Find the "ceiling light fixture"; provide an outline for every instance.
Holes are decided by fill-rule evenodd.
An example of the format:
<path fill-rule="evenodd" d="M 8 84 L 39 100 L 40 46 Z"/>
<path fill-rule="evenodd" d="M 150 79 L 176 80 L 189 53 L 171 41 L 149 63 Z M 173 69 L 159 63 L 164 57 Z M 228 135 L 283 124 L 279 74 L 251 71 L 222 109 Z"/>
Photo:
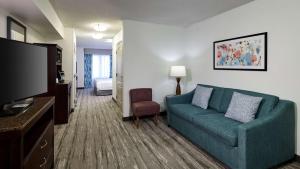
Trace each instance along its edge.
<path fill-rule="evenodd" d="M 93 38 L 96 39 L 102 39 L 103 37 L 103 35 L 99 33 L 95 33 L 94 35 L 93 33 Z"/>
<path fill-rule="evenodd" d="M 98 23 L 94 25 L 94 29 L 99 32 L 101 32 L 106 31 L 109 27 L 109 25 L 108 24 Z"/>

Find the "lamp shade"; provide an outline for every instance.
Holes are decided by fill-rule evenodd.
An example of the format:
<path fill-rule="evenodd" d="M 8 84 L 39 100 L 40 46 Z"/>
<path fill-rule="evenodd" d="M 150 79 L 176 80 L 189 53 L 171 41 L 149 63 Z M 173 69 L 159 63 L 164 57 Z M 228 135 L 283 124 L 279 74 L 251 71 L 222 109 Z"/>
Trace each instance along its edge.
<path fill-rule="evenodd" d="M 185 66 L 171 66 L 170 75 L 172 77 L 185 77 L 186 75 L 186 70 Z"/>

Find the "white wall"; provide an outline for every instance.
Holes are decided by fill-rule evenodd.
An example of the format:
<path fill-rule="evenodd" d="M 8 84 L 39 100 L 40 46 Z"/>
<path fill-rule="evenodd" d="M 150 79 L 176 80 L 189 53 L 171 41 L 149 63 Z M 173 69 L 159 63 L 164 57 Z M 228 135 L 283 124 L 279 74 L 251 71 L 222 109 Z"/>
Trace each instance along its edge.
<path fill-rule="evenodd" d="M 124 38 L 123 43 L 123 73 L 124 77 L 123 100 L 123 117 L 130 116 L 129 95 L 129 90 L 133 88 L 148 87 L 153 89 L 153 100 L 161 104 L 162 110 L 165 96 L 171 94 L 175 94 L 175 79 L 169 77 L 169 70 L 170 66 L 178 64 L 180 59 L 183 57 L 183 29 L 175 27 L 156 24 L 145 23 L 126 20 L 123 23 Z"/>
<path fill-rule="evenodd" d="M 84 51 L 85 54 L 89 54 L 104 55 L 112 55 L 112 50 L 110 49 L 95 49 L 85 48 Z"/>
<path fill-rule="evenodd" d="M 121 41 L 123 41 L 123 30 L 120 31 L 120 32 L 116 34 L 113 38 L 112 47 L 112 83 L 113 85 L 112 96 L 116 101 L 116 93 L 117 89 L 116 78 L 116 71 L 117 63 L 116 56 L 117 44 Z"/>
<path fill-rule="evenodd" d="M 48 20 L 61 38 L 64 38 L 64 26 L 61 21 L 53 7 L 49 1 L 50 0 L 32 0 L 35 4 L 40 10 Z M 49 38 L 51 38 L 50 36 Z"/>
<path fill-rule="evenodd" d="M 186 48 L 187 58 L 186 62 L 191 72 L 191 76 L 188 79 L 188 85 L 187 89 L 190 90 L 198 83 L 210 84 L 228 87 L 244 89 L 262 92 L 276 95 L 283 99 L 288 99 L 296 102 L 297 106 L 300 107 L 300 95 L 299 88 L 300 84 L 299 71 L 300 73 L 299 65 L 300 61 L 299 50 L 300 43 L 299 38 L 300 23 L 299 0 L 257 0 L 248 4 L 207 20 L 190 26 L 186 31 L 187 38 L 186 41 Z M 262 32 L 268 32 L 268 72 L 231 71 L 213 70 L 213 41 L 242 36 Z M 299 126 L 300 117 L 298 112 L 297 116 L 298 120 L 297 126 L 298 140 L 300 140 L 300 124 Z M 297 154 L 300 155 L 300 141 L 297 142 Z"/>
<path fill-rule="evenodd" d="M 73 95 L 74 103 L 77 103 L 77 87 L 76 72 L 76 67 L 77 55 L 76 57 L 77 50 L 76 52 L 77 46 L 77 40 L 75 31 L 73 28 L 73 36 L 72 34 L 73 38 L 72 51 L 73 59 L 72 57 L 73 65 L 73 86 L 72 91 Z M 75 108 L 75 105 L 72 107 Z"/>
<path fill-rule="evenodd" d="M 27 42 L 30 43 L 40 43 L 45 42 L 45 37 L 44 37 L 40 34 L 28 26 L 23 22 L 17 18 L 11 15 L 3 9 L 0 9 L 0 37 L 5 38 L 7 38 L 7 16 L 11 16 L 15 19 L 19 21 L 21 23 L 26 26 L 27 30 Z"/>
<path fill-rule="evenodd" d="M 72 86 L 71 103 L 71 107 L 74 108 L 74 103 L 76 99 L 76 81 L 74 77 L 74 75 L 76 72 L 75 64 L 76 62 L 76 41 L 75 30 L 72 28 L 65 28 L 64 31 L 64 39 L 60 40 L 51 41 L 48 43 L 53 43 L 57 44 L 61 47 L 63 48 L 62 57 L 62 68 L 65 73 L 65 80 L 67 80 L 72 81 Z"/>
<path fill-rule="evenodd" d="M 78 82 L 77 87 L 80 88 L 84 88 L 84 48 L 79 47 L 78 46 L 76 51 L 77 55 L 76 53 L 77 61 L 77 70 Z"/>

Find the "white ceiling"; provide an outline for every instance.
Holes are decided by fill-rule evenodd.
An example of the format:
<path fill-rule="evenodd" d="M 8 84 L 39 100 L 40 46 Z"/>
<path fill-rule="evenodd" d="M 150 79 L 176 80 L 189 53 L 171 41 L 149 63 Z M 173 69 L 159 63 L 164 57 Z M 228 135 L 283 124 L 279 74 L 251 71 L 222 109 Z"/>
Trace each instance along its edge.
<path fill-rule="evenodd" d="M 112 49 L 112 43 L 110 42 L 105 42 L 104 40 L 100 40 L 94 39 L 90 37 L 86 36 L 77 36 L 77 40 L 76 38 L 77 43 L 77 47 L 85 48 L 98 49 Z"/>
<path fill-rule="evenodd" d="M 43 35 L 48 36 L 54 38 L 58 37 L 57 33 L 55 29 L 45 16 L 42 13 L 36 5 L 30 0 L 0 0 L 0 7 L 10 14 L 16 17 L 21 20 L 29 26 Z"/>
<path fill-rule="evenodd" d="M 247 3 L 254 0 L 50 0 L 54 8 L 65 26 L 77 28 L 79 37 L 88 37 L 93 31 L 91 23 L 102 22 L 110 24 L 112 26 L 104 38 L 112 38 L 121 28 L 121 20 L 126 19 L 154 23 L 170 25 L 183 27 L 216 15 Z"/>

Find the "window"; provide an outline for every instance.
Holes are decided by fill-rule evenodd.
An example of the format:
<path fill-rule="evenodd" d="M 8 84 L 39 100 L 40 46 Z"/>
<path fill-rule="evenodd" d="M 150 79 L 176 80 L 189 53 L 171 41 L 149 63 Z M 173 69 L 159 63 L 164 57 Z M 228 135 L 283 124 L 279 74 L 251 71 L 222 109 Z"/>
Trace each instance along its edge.
<path fill-rule="evenodd" d="M 111 56 L 107 55 L 93 55 L 92 62 L 92 77 L 93 79 L 98 78 L 110 78 L 111 76 Z"/>

